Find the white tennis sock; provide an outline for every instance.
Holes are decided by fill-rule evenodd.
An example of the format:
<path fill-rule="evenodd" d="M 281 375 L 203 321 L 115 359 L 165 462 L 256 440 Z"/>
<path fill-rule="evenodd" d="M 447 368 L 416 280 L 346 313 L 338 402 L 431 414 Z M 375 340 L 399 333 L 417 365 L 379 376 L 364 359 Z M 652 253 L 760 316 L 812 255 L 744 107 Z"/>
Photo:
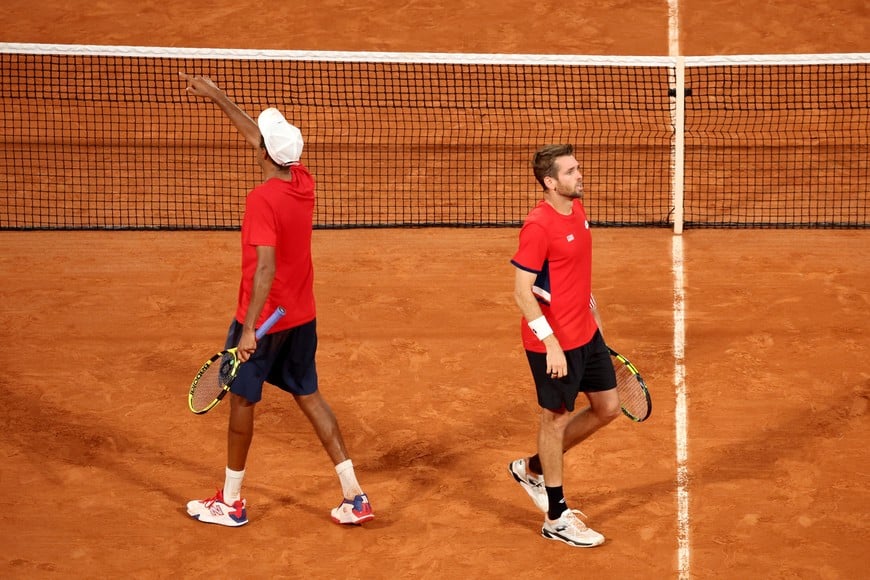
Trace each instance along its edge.
<path fill-rule="evenodd" d="M 227 466 L 226 471 L 226 476 L 223 491 L 224 502 L 230 506 L 235 502 L 241 499 L 241 488 L 245 473 L 245 470 L 237 471 L 231 469 Z"/>
<path fill-rule="evenodd" d="M 352 499 L 357 495 L 363 494 L 354 472 L 352 461 L 348 459 L 334 466 L 339 477 L 345 499 Z"/>

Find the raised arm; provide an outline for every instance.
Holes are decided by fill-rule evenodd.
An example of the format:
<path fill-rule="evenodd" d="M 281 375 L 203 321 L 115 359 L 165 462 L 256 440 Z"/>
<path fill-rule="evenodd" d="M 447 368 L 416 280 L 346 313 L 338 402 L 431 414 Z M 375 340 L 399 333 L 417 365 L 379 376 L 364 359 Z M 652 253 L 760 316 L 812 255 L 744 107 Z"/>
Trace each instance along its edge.
<path fill-rule="evenodd" d="M 189 83 L 185 90 L 190 94 L 210 99 L 224 112 L 249 144 L 256 148 L 260 148 L 260 132 L 256 122 L 230 99 L 223 90 L 218 87 L 209 77 L 198 75 L 194 76 L 179 72 L 180 77 Z"/>

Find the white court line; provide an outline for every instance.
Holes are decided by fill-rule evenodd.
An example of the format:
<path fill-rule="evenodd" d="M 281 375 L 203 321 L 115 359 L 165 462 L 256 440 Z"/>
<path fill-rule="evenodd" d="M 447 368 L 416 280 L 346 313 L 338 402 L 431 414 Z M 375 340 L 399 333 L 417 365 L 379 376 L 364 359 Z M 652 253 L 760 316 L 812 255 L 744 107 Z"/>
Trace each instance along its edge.
<path fill-rule="evenodd" d="M 678 580 L 688 580 L 690 577 L 689 510 L 687 455 L 687 418 L 685 372 L 684 360 L 685 352 L 685 295 L 683 245 L 683 239 L 680 233 L 675 233 L 672 237 L 672 254 L 674 285 L 674 384 L 676 392 L 675 427 L 677 470 L 676 482 L 677 486 L 678 560 Z M 668 0 L 669 36 L 669 56 L 676 58 L 681 57 L 680 50 L 679 4 L 678 0 Z"/>
<path fill-rule="evenodd" d="M 674 57 L 680 56 L 679 35 L 679 4 L 678 0 L 668 0 L 669 38 L 669 56 Z"/>
<path fill-rule="evenodd" d="M 690 577 L 689 568 L 690 556 L 689 541 L 687 443 L 687 422 L 685 368 L 684 364 L 685 348 L 685 307 L 683 241 L 682 235 L 672 235 L 672 250 L 674 285 L 674 342 L 673 347 L 675 363 L 674 370 L 674 382 L 676 393 L 675 426 L 676 440 L 677 472 L 678 538 L 679 580 L 685 580 Z"/>

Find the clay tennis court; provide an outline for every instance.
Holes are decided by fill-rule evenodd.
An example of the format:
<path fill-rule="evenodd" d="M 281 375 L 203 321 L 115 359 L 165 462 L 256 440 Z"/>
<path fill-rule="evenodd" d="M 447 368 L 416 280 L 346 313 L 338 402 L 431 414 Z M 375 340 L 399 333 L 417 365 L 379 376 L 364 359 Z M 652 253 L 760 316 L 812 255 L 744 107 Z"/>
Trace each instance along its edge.
<path fill-rule="evenodd" d="M 0 232 L 1 318 L 5 331 L 0 482 L 6 501 L 0 520 L 0 574 L 7 578 L 221 578 L 677 578 L 680 525 L 688 525 L 691 578 L 861 578 L 867 569 L 870 375 L 866 370 L 870 301 L 870 245 L 866 230 L 689 230 L 683 233 L 689 510 L 685 523 L 678 518 L 674 369 L 674 235 L 667 229 L 595 229 L 595 286 L 608 340 L 637 364 L 654 392 L 654 415 L 641 426 L 620 419 L 566 457 L 566 492 L 609 541 L 595 550 L 578 550 L 539 538 L 541 516 L 507 472 L 507 463 L 534 449 L 537 409 L 520 340 L 511 264 L 517 229 L 429 229 L 315 231 L 314 242 L 322 388 L 340 421 L 359 476 L 375 507 L 376 520 L 359 528 L 336 527 L 327 517 L 341 492 L 334 471 L 306 420 L 288 397 L 267 389 L 258 416 L 245 485 L 251 524 L 237 529 L 201 525 L 186 516 L 185 501 L 209 494 L 223 479 L 227 407 L 196 418 L 184 401 L 193 370 L 221 344 L 235 303 L 238 273 L 238 232 Z M 658 55 L 667 53 L 667 7 L 659 3 L 606 3 L 550 21 L 544 16 L 557 5 L 447 3 L 437 7 L 297 2 L 282 21 L 250 3 L 160 4 L 57 2 L 49 22 L 18 0 L 7 2 L 2 41 L 21 42 L 300 49 Z M 800 2 L 743 13 L 738 2 L 684 4 L 682 47 L 684 54 L 866 52 L 867 8 L 860 2 Z"/>

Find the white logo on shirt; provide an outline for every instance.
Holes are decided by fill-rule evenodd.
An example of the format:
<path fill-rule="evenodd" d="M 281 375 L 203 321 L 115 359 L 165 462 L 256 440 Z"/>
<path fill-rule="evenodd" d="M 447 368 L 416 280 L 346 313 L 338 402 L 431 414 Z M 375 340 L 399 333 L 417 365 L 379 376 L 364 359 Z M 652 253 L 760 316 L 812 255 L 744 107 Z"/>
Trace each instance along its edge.
<path fill-rule="evenodd" d="M 573 233 L 569 234 L 568 234 L 566 238 L 568 242 L 572 242 L 575 238 Z"/>
<path fill-rule="evenodd" d="M 589 224 L 588 220 L 585 220 L 585 228 L 588 229 L 589 229 Z"/>

